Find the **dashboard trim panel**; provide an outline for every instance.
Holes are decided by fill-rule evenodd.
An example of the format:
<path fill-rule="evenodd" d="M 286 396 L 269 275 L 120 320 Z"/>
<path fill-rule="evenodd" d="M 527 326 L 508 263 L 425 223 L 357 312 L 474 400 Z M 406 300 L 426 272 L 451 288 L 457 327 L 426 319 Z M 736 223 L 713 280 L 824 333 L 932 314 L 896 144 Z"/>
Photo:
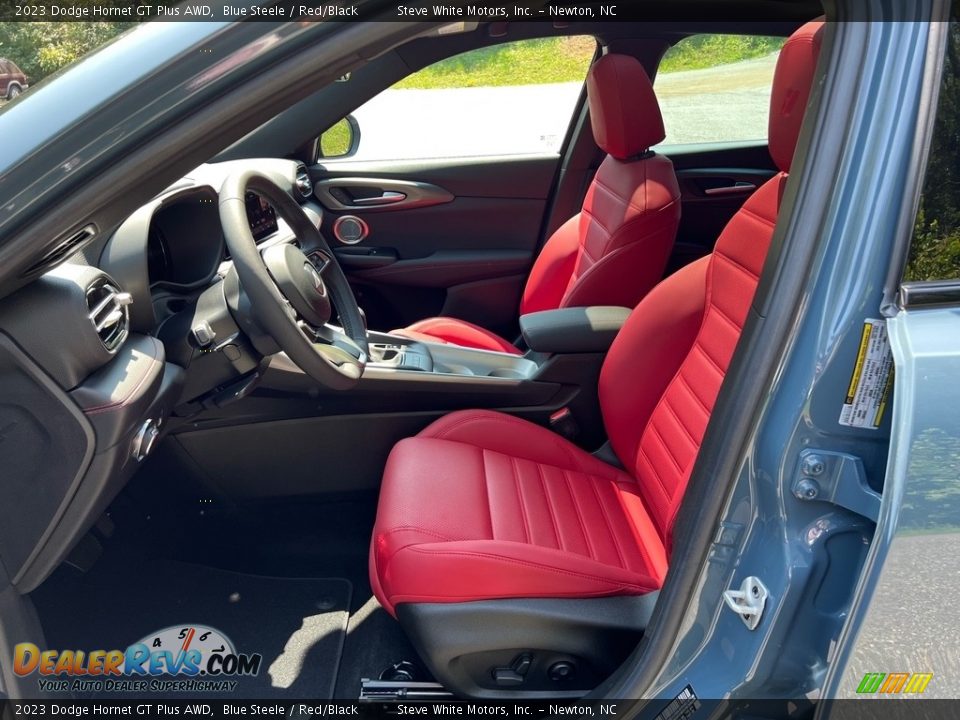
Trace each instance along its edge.
<path fill-rule="evenodd" d="M 92 463 L 96 448 L 96 436 L 91 422 L 69 397 L 6 333 L 0 332 L 0 348 L 8 353 L 22 370 L 34 381 L 62 405 L 64 410 L 75 420 L 82 431 L 86 441 L 83 456 L 73 477 L 66 486 L 66 491 L 43 531 L 40 535 L 35 546 L 18 567 L 7 567 L 8 572 L 13 573 L 12 584 L 18 585 L 44 551 L 51 537 L 73 501 Z"/>

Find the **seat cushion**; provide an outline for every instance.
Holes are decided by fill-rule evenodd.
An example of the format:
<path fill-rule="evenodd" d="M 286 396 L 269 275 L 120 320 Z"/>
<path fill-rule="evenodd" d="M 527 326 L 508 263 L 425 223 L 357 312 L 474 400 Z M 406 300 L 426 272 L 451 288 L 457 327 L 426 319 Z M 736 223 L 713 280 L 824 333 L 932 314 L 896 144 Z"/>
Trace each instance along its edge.
<path fill-rule="evenodd" d="M 511 342 L 484 328 L 463 320 L 447 317 L 434 317 L 417 322 L 405 328 L 392 331 L 393 334 L 421 341 L 456 345 L 464 347 L 520 355 L 520 351 Z"/>
<path fill-rule="evenodd" d="M 371 550 L 370 575 L 374 590 L 382 605 L 393 614 L 397 604 L 423 602 L 439 603 L 503 598 L 586 597 L 647 593 L 660 587 L 668 566 L 664 548 L 640 497 L 636 481 L 622 471 L 595 458 L 543 427 L 500 413 L 478 410 L 455 412 L 435 422 L 417 436 L 401 441 L 393 450 L 386 466 Z"/>

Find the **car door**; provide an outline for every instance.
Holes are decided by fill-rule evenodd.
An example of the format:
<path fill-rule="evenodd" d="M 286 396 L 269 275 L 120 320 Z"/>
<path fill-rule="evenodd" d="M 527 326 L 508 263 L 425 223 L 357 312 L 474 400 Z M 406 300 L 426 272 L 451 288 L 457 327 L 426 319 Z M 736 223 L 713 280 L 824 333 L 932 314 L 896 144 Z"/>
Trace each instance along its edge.
<path fill-rule="evenodd" d="M 960 391 L 960 137 L 957 132 L 960 106 L 960 26 L 954 19 L 945 33 L 942 72 L 934 98 L 935 106 L 922 189 L 896 305 L 891 304 L 887 326 L 895 373 L 890 454 L 877 533 L 878 538 L 837 655 L 841 658 L 828 686 L 831 696 L 846 698 L 882 697 L 955 698 L 960 691 L 955 633 L 941 630 L 960 625 L 960 610 L 955 602 L 929 601 L 925 597 L 953 598 L 960 571 Z M 890 623 L 902 611 L 905 594 L 923 588 L 910 606 L 910 623 Z M 935 23 L 931 35 L 939 34 L 948 25 Z M 928 73 L 936 80 L 936 62 Z"/>
<path fill-rule="evenodd" d="M 509 337 L 516 336 L 516 319 L 522 289 L 542 234 L 542 228 L 571 123 L 583 101 L 583 82 L 598 45 L 592 36 L 517 39 L 472 50 L 429 65 L 376 95 L 320 137 L 316 161 L 310 169 L 317 196 L 325 208 L 324 228 L 366 314 L 370 328 L 388 331 L 432 315 L 449 315 L 471 321 Z"/>

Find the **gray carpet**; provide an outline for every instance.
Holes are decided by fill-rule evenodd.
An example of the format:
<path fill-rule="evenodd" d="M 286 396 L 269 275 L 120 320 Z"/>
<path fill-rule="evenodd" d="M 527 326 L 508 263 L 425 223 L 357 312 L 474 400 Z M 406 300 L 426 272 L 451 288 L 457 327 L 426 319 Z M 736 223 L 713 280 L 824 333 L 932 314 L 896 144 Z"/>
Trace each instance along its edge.
<path fill-rule="evenodd" d="M 49 649 L 122 649 L 169 626 L 209 626 L 229 637 L 238 653 L 259 653 L 264 657 L 257 677 L 240 677 L 234 692 L 204 692 L 205 698 L 332 698 L 346 634 L 352 588 L 346 579 L 297 579 L 248 575 L 173 561 L 145 562 L 129 558 L 124 563 L 101 561 L 85 576 L 64 567 L 32 595 L 44 626 Z M 81 697 L 118 698 L 143 696 L 139 693 L 77 694 Z M 166 697 L 197 697 L 198 693 L 168 693 Z M 168 679 L 186 679 L 181 675 Z"/>

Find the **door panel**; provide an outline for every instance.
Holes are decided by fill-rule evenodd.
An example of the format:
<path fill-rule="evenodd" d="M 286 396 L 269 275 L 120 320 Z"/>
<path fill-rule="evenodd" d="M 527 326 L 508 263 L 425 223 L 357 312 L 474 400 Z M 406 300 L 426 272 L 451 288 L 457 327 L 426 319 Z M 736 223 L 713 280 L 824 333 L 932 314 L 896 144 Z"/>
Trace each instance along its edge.
<path fill-rule="evenodd" d="M 516 316 L 523 285 L 532 262 L 559 159 L 557 155 L 372 162 L 326 160 L 310 169 L 318 198 L 325 208 L 324 230 L 353 285 L 372 329 L 388 331 L 434 315 L 448 315 L 474 322 L 510 337 L 516 334 Z M 346 215 L 361 219 L 367 234 L 359 241 L 340 242 L 333 226 Z M 387 196 L 388 201 L 368 204 L 362 200 Z M 399 200 L 389 193 L 404 194 Z"/>
<path fill-rule="evenodd" d="M 694 145 L 660 149 L 673 161 L 681 192 L 682 212 L 675 245 L 667 269 L 667 275 L 712 251 L 715 241 L 731 218 L 755 190 L 774 175 L 776 171 L 766 145 L 725 143 L 714 145 Z"/>

